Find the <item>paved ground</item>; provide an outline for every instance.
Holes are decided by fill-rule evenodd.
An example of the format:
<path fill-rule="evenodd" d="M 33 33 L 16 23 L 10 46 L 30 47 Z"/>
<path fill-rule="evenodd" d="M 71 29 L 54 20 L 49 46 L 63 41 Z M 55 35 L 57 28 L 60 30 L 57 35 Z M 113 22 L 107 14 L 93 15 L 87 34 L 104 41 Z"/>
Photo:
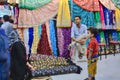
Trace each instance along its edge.
<path fill-rule="evenodd" d="M 99 60 L 98 63 L 98 68 L 96 78 L 96 80 L 120 80 L 120 54 L 116 54 L 115 56 L 111 55 L 108 55 L 106 60 L 104 56 L 103 55 L 102 60 Z M 83 70 L 81 74 L 73 74 L 75 73 L 71 74 L 67 74 L 63 75 L 52 76 L 52 79 L 55 80 L 84 80 L 87 76 L 87 63 L 85 62 L 78 62 L 80 63 L 76 63 L 83 68 Z"/>

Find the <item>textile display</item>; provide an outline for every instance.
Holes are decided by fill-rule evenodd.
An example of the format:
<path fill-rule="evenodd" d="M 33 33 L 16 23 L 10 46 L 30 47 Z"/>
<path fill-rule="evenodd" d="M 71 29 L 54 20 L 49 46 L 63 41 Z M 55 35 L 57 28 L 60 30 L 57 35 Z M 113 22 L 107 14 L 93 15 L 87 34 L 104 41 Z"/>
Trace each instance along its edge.
<path fill-rule="evenodd" d="M 34 31 L 33 28 L 30 28 L 28 29 L 29 33 L 29 39 L 28 43 L 29 47 L 29 53 L 31 53 L 31 50 L 34 37 L 33 35 Z"/>
<path fill-rule="evenodd" d="M 73 62 L 68 59 L 63 58 L 61 57 L 57 57 L 44 55 L 40 55 L 36 54 L 38 55 L 31 55 L 30 59 L 31 63 L 31 66 L 32 64 L 35 68 L 35 71 L 32 71 L 32 76 L 35 77 L 46 76 L 55 75 L 62 74 L 75 73 L 79 73 L 80 75 L 80 73 L 82 69 L 82 68 L 72 63 Z"/>
<path fill-rule="evenodd" d="M 89 11 L 99 11 L 100 10 L 99 7 L 99 0 L 73 0 L 74 4 L 75 3 L 82 8 Z"/>
<path fill-rule="evenodd" d="M 99 0 L 103 6 L 104 5 L 107 9 L 111 10 L 115 10 L 116 8 L 113 2 L 111 1 L 113 0 Z"/>
<path fill-rule="evenodd" d="M 117 8 L 115 11 L 116 23 L 117 30 L 120 30 L 120 9 Z"/>
<path fill-rule="evenodd" d="M 27 9 L 32 10 L 36 9 L 45 5 L 52 1 L 53 0 L 19 0 L 19 8 Z"/>
<path fill-rule="evenodd" d="M 100 33 L 100 41 L 101 43 L 105 43 L 105 39 L 104 32 L 102 30 Z"/>
<path fill-rule="evenodd" d="M 70 56 L 70 50 L 69 52 L 68 47 L 71 42 L 71 34 L 70 36 L 71 32 L 71 28 L 62 28 L 62 30 L 64 41 L 63 52 L 61 56 L 67 58 L 71 57 Z"/>
<path fill-rule="evenodd" d="M 53 52 L 54 57 L 55 56 L 58 56 L 58 51 L 56 41 L 57 43 L 56 37 L 57 39 L 56 34 L 57 34 L 55 30 L 55 26 L 56 28 L 54 21 L 52 20 L 50 20 L 50 28 L 49 26 L 50 30 L 50 39 Z"/>
<path fill-rule="evenodd" d="M 19 3 L 20 0 L 7 0 L 8 3 L 13 4 Z"/>
<path fill-rule="evenodd" d="M 112 26 L 112 29 L 116 29 L 116 19 L 115 14 L 115 10 L 110 10 L 110 18 Z"/>
<path fill-rule="evenodd" d="M 18 22 L 19 20 L 18 25 L 18 27 L 27 27 L 27 28 L 31 26 L 39 26 L 37 25 L 42 24 L 50 19 L 55 16 L 56 16 L 56 15 L 58 11 L 59 1 L 61 0 L 52 0 L 51 2 L 44 6 L 34 10 L 20 9 L 19 11 L 19 15 Z"/>
<path fill-rule="evenodd" d="M 73 3 L 69 1 L 70 6 L 72 6 L 73 9 L 70 10 L 74 10 L 72 12 L 72 21 L 74 21 L 75 16 L 81 16 L 81 20 L 82 18 L 81 23 L 86 25 L 87 27 L 94 26 L 95 26 L 94 15 L 94 13 L 92 12 L 87 11 L 83 9 L 73 2 Z M 74 5 L 71 5 L 72 3 Z"/>
<path fill-rule="evenodd" d="M 117 32 L 118 42 L 120 42 L 120 31 Z"/>
<path fill-rule="evenodd" d="M 34 30 L 33 35 L 34 37 L 31 50 L 31 53 L 37 53 L 37 48 L 39 40 L 38 33 L 38 27 L 34 27 L 33 30 Z"/>
<path fill-rule="evenodd" d="M 104 13 L 102 4 L 100 4 L 100 14 L 101 24 L 101 28 L 104 29 L 105 29 L 105 25 L 104 18 Z"/>
<path fill-rule="evenodd" d="M 120 0 L 112 0 L 116 7 L 120 9 Z"/>
<path fill-rule="evenodd" d="M 106 44 L 108 47 L 110 43 L 109 44 L 110 41 L 109 36 L 110 32 L 108 31 L 106 31 L 104 32 Z"/>
<path fill-rule="evenodd" d="M 41 39 L 39 41 L 37 49 L 37 54 L 41 54 L 52 55 L 51 47 L 50 46 L 48 40 L 47 34 L 46 25 L 44 25 L 46 24 L 42 25 L 42 32 Z"/>
<path fill-rule="evenodd" d="M 100 16 L 100 12 L 95 12 L 94 15 L 95 19 L 94 17 L 96 24 L 95 22 L 95 27 L 99 29 L 101 29 L 101 25 Z"/>
<path fill-rule="evenodd" d="M 64 37 L 62 31 L 62 29 L 61 28 L 57 28 L 57 38 L 58 42 L 57 40 L 58 44 L 59 56 L 62 56 L 63 52 L 64 44 Z"/>
<path fill-rule="evenodd" d="M 69 7 L 68 0 L 60 0 L 59 8 L 58 9 L 57 22 L 57 27 L 61 27 L 62 28 L 67 27 L 71 27 L 71 23 L 70 12 Z"/>
<path fill-rule="evenodd" d="M 3 17 L 3 15 L 9 15 L 10 16 L 11 15 L 11 11 L 10 10 L 5 8 L 5 7 L 0 5 L 0 17 Z"/>
<path fill-rule="evenodd" d="M 42 30 L 42 26 L 40 24 L 38 27 L 38 34 L 39 40 L 41 38 Z"/>

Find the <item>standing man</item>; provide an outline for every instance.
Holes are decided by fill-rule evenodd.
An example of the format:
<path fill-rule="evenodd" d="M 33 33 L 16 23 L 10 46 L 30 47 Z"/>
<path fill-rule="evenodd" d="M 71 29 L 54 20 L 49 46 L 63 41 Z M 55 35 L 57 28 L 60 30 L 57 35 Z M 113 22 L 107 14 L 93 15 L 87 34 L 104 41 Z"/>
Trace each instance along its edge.
<path fill-rule="evenodd" d="M 80 58 L 81 60 L 82 56 L 80 55 L 84 55 L 86 51 L 85 50 L 85 46 L 86 38 L 79 40 L 77 39 L 80 37 L 85 34 L 87 34 L 87 26 L 83 24 L 81 24 L 81 17 L 79 16 L 75 16 L 75 24 L 73 24 L 71 31 L 71 37 L 72 41 L 76 42 L 75 47 L 74 59 L 76 59 L 75 62 L 77 60 L 78 62 L 79 59 Z M 78 55 L 80 57 L 78 58 Z"/>

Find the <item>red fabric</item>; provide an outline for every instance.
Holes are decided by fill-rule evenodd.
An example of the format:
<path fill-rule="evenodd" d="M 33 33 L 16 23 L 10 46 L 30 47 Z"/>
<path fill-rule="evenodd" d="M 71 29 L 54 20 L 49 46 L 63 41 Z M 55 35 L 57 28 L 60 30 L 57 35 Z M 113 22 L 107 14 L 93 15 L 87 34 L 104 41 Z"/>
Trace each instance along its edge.
<path fill-rule="evenodd" d="M 38 44 L 37 53 L 39 54 L 52 55 L 52 51 L 49 44 L 48 40 L 46 26 L 44 25 L 46 24 L 42 25 L 42 32 L 41 39 L 40 39 Z"/>
<path fill-rule="evenodd" d="M 92 56 L 92 57 L 98 54 L 98 48 L 99 46 L 97 41 L 96 38 L 92 38 L 89 43 L 88 45 L 87 52 L 87 59 L 88 57 L 91 49 L 93 51 Z"/>
<path fill-rule="evenodd" d="M 99 11 L 100 10 L 99 5 L 99 0 L 73 0 L 74 4 L 75 3 L 82 8 L 89 11 Z"/>

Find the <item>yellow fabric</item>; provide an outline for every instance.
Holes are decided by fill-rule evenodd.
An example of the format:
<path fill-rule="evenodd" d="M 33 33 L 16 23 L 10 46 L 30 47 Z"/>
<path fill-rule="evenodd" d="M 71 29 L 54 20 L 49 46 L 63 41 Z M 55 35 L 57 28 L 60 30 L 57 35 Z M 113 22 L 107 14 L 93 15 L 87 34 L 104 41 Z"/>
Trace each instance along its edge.
<path fill-rule="evenodd" d="M 31 52 L 35 54 L 37 53 L 37 48 L 39 40 L 38 33 L 38 27 L 34 27 L 34 32 L 33 36 L 34 36 L 32 47 Z"/>
<path fill-rule="evenodd" d="M 19 3 L 19 0 L 8 0 L 7 2 L 11 4 L 18 3 Z"/>
<path fill-rule="evenodd" d="M 69 27 L 71 26 L 70 10 L 69 9 L 68 0 L 60 0 L 59 8 L 58 9 L 57 22 L 57 27 L 62 27 L 60 28 L 64 27 L 62 28 Z"/>
<path fill-rule="evenodd" d="M 115 14 L 116 20 L 116 26 L 118 31 L 120 31 L 120 9 L 116 8 Z"/>
<path fill-rule="evenodd" d="M 88 60 L 88 73 L 90 76 L 95 76 L 96 73 L 97 73 L 97 62 L 98 62 L 98 58 L 95 58 L 91 60 Z M 96 60 L 96 61 L 95 60 Z M 95 62 L 94 62 L 95 61 Z"/>

